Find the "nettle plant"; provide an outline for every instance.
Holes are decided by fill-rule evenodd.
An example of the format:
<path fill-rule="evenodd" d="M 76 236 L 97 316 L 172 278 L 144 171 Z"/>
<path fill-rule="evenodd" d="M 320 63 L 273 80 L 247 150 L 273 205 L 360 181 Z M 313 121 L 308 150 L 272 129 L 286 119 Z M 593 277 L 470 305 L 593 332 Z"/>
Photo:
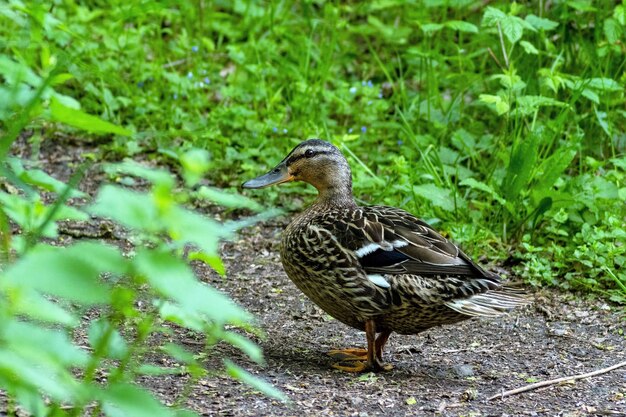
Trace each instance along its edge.
<path fill-rule="evenodd" d="M 490 185 L 470 179 L 460 183 L 486 195 L 502 208 L 503 238 L 521 243 L 517 255 L 524 263 L 515 270 L 531 282 L 556 284 L 555 276 L 565 278 L 563 286 L 600 290 L 615 301 L 623 303 L 626 298 L 626 275 L 623 270 L 626 249 L 624 245 L 626 206 L 626 193 L 624 167 L 626 159 L 620 151 L 623 123 L 621 104 L 624 99 L 623 84 L 609 76 L 620 73 L 623 63 L 623 51 L 620 47 L 625 21 L 623 5 L 615 5 L 611 13 L 602 13 L 606 17 L 593 25 L 578 13 L 562 9 L 561 23 L 531 14 L 519 18 L 519 6 L 513 3 L 508 13 L 488 6 L 483 16 L 482 27 L 492 31 L 499 41 L 502 59 L 502 73 L 491 77 L 500 85 L 496 94 L 481 94 L 479 100 L 507 122 L 512 139 L 506 169 L 495 173 Z M 586 33 L 575 35 L 582 48 L 578 56 L 566 56 L 569 52 L 557 42 L 564 37 L 568 21 Z M 580 73 L 578 61 L 585 62 L 586 73 Z M 607 164 L 598 163 L 597 157 L 605 158 Z M 588 4 L 587 13 L 596 10 Z M 595 49 L 595 55 L 586 51 Z"/>
<path fill-rule="evenodd" d="M 78 102 L 59 95 L 50 87 L 58 73 L 53 70 L 41 78 L 25 65 L 0 55 L 0 75 L 9 82 L 0 89 L 3 98 L 0 119 L 2 123 L 0 164 L 4 187 L 0 194 L 0 244 L 3 262 L 0 274 L 0 388 L 8 394 L 9 412 L 14 413 L 18 407 L 35 416 L 92 414 L 146 416 L 195 415 L 181 408 L 187 388 L 173 407 L 166 407 L 146 390 L 133 383 L 143 375 L 181 374 L 190 375 L 189 385 L 208 373 L 194 354 L 181 345 L 157 336 L 171 333 L 176 326 L 193 331 L 205 339 L 205 353 L 221 340 L 240 349 L 255 362 L 263 362 L 261 349 L 241 334 L 225 328 L 236 327 L 257 333 L 250 315 L 218 291 L 198 279 L 187 260 L 201 260 L 223 275 L 224 271 L 218 252 L 219 241 L 232 237 L 236 230 L 257 220 L 253 218 L 221 223 L 183 207 L 182 203 L 192 198 L 229 206 L 260 210 L 259 206 L 242 198 L 197 185 L 210 166 L 209 154 L 203 150 L 193 149 L 175 156 L 182 168 L 184 187 L 179 187 L 175 177 L 167 171 L 147 168 L 131 161 L 105 166 L 107 173 L 128 183 L 133 176 L 151 183 L 149 191 L 141 192 L 114 185 L 106 185 L 100 188 L 93 202 L 83 206 L 68 205 L 68 198 L 87 196 L 75 189 L 83 170 L 79 169 L 67 185 L 7 154 L 10 145 L 33 119 L 46 119 L 91 132 L 130 135 L 126 130 L 81 111 Z M 136 249 L 126 253 L 118 247 L 98 241 L 80 241 L 65 247 L 56 246 L 58 220 L 89 221 L 95 216 L 112 220 L 126 227 Z M 224 371 L 269 395 L 284 399 L 281 393 L 224 358 Z M 146 352 L 168 356 L 178 366 L 164 367 L 145 360 Z M 52 203 L 43 202 L 42 190 L 55 196 Z M 87 342 L 81 341 L 78 333 L 87 333 Z"/>

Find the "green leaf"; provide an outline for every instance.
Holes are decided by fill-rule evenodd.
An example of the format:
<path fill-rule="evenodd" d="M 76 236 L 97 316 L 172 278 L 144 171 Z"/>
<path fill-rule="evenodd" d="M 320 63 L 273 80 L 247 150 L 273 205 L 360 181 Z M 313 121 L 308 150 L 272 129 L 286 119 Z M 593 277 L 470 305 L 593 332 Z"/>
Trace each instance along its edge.
<path fill-rule="evenodd" d="M 230 376 L 237 379 L 269 396 L 277 399 L 281 401 L 287 402 L 288 398 L 280 391 L 275 388 L 270 384 L 252 375 L 228 360 L 223 360 L 227 371 Z"/>
<path fill-rule="evenodd" d="M 11 381 L 12 387 L 18 387 L 26 391 L 41 391 L 57 401 L 71 401 L 75 399 L 80 391 L 80 387 L 78 383 L 69 372 L 60 366 L 56 366 L 52 363 L 48 363 L 48 358 L 43 363 L 35 360 L 30 353 L 26 358 L 13 348 L 9 349 L 0 346 L 0 380 Z"/>
<path fill-rule="evenodd" d="M 124 383 L 112 383 L 100 393 L 104 414 L 109 417 L 175 417 L 175 412 L 165 407 L 158 401 L 146 390 L 135 385 Z"/>
<path fill-rule="evenodd" d="M 485 27 L 492 27 L 494 28 L 499 26 L 506 38 L 512 43 L 518 42 L 521 38 L 524 30 L 536 31 L 536 29 L 528 22 L 514 15 L 507 14 L 493 7 L 487 7 L 483 16 L 482 25 Z"/>
<path fill-rule="evenodd" d="M 536 49 L 534 45 L 533 45 L 529 42 L 522 40 L 520 43 L 520 44 L 523 48 L 525 52 L 525 53 L 533 55 L 538 55 L 539 51 Z"/>
<path fill-rule="evenodd" d="M 413 192 L 417 195 L 422 197 L 427 200 L 435 206 L 439 207 L 447 211 L 454 211 L 455 207 L 454 202 L 451 196 L 451 191 L 447 189 L 440 188 L 433 184 L 426 184 L 420 185 L 413 186 Z"/>
<path fill-rule="evenodd" d="M 591 0 L 569 0 L 566 2 L 567 6 L 579 11 L 584 12 L 594 12 L 598 10 L 591 4 L 593 4 Z"/>
<path fill-rule="evenodd" d="M 209 153 L 203 149 L 194 148 L 184 153 L 179 157 L 183 170 L 183 176 L 187 186 L 195 185 L 204 175 L 210 167 L 209 158 Z"/>
<path fill-rule="evenodd" d="M 473 33 L 478 33 L 478 28 L 473 24 L 468 22 L 462 21 L 456 21 L 452 20 L 454 21 L 449 21 L 444 23 L 445 26 L 453 30 L 460 31 L 458 32 Z"/>
<path fill-rule="evenodd" d="M 165 217 L 170 234 L 175 239 L 185 242 L 192 243 L 202 249 L 209 255 L 216 255 L 218 251 L 218 244 L 220 239 L 225 239 L 233 236 L 233 232 L 223 225 L 215 221 L 191 211 L 178 207 L 174 207 Z"/>
<path fill-rule="evenodd" d="M 18 194 L 14 195 L 5 193 L 0 190 L 0 201 L 3 211 L 16 223 L 23 229 L 23 232 L 28 233 L 38 229 L 48 217 L 53 207 L 44 205 L 36 194 L 33 199 L 26 199 L 22 196 Z M 52 221 L 47 223 L 41 232 L 41 236 L 52 238 L 57 237 L 57 228 L 55 220 L 67 220 L 69 219 L 83 221 L 89 218 L 84 212 L 72 207 L 62 205 L 56 210 L 51 219 Z M 16 239 L 13 239 L 13 243 L 16 243 Z"/>
<path fill-rule="evenodd" d="M 502 97 L 496 95 L 480 94 L 479 99 L 481 102 L 492 105 L 495 112 L 499 115 L 505 114 L 509 111 L 510 107 L 508 103 L 502 99 Z"/>
<path fill-rule="evenodd" d="M 262 350 L 253 342 L 247 338 L 239 334 L 233 332 L 227 331 L 223 331 L 221 335 L 223 340 L 240 349 L 254 361 L 258 363 L 263 363 L 263 357 Z"/>
<path fill-rule="evenodd" d="M 162 319 L 178 325 L 198 332 L 202 332 L 206 330 L 206 321 L 200 316 L 194 312 L 184 308 L 178 304 L 168 301 L 156 300 L 154 304 L 158 307 L 159 314 Z"/>
<path fill-rule="evenodd" d="M 471 154 L 475 152 L 476 140 L 475 136 L 473 134 L 462 128 L 460 128 L 454 132 L 451 137 L 451 142 L 457 149 L 466 153 Z"/>
<path fill-rule="evenodd" d="M 194 195 L 195 197 L 210 201 L 222 206 L 230 208 L 247 208 L 256 211 L 262 211 L 263 207 L 253 200 L 239 194 L 234 194 L 226 191 L 211 187 L 201 186 L 198 191 Z"/>
<path fill-rule="evenodd" d="M 141 375 L 153 376 L 174 375 L 179 375 L 185 372 L 184 368 L 177 367 L 173 368 L 168 368 L 150 364 L 142 364 L 137 368 L 137 373 Z"/>
<path fill-rule="evenodd" d="M 526 187 L 530 180 L 537 158 L 537 150 L 540 137 L 538 132 L 533 132 L 527 137 L 519 140 L 517 144 L 511 149 L 511 154 L 505 177 L 502 182 L 501 191 L 507 201 L 513 202 Z"/>
<path fill-rule="evenodd" d="M 168 354 L 177 361 L 184 364 L 194 364 L 197 362 L 194 356 L 194 354 L 188 351 L 182 346 L 177 344 L 172 343 L 168 343 L 161 347 L 161 350 Z"/>
<path fill-rule="evenodd" d="M 165 226 L 161 222 L 154 200 L 148 195 L 110 185 L 105 185 L 99 191 L 94 204 L 89 207 L 87 211 L 96 215 L 114 220 L 127 227 L 156 233 L 162 230 Z"/>
<path fill-rule="evenodd" d="M 534 28 L 528 24 L 523 20 L 516 16 L 512 16 L 508 15 L 500 22 L 502 31 L 506 38 L 513 44 L 519 41 L 522 37 L 524 29 L 530 29 L 534 30 Z"/>
<path fill-rule="evenodd" d="M 162 169 L 149 168 L 132 160 L 127 159 L 120 163 L 112 164 L 106 164 L 104 167 L 105 172 L 110 175 L 115 176 L 123 175 L 124 174 L 146 179 L 152 183 L 160 186 L 172 188 L 175 182 L 171 173 Z"/>
<path fill-rule="evenodd" d="M 36 186 L 48 191 L 54 192 L 57 194 L 63 193 L 67 187 L 65 183 L 52 177 L 43 171 L 37 169 L 27 170 L 23 167 L 22 162 L 19 158 L 11 157 L 7 158 L 7 162 L 14 174 L 27 184 Z M 74 189 L 70 191 L 69 198 L 80 197 L 85 197 L 87 194 Z"/>
<path fill-rule="evenodd" d="M 576 155 L 576 150 L 567 148 L 560 148 L 552 155 L 543 161 L 539 169 L 538 181 L 533 191 L 538 193 L 538 195 L 546 195 L 559 178 L 571 163 Z"/>
<path fill-rule="evenodd" d="M 219 255 L 210 255 L 204 252 L 200 251 L 190 251 L 187 258 L 191 261 L 196 260 L 202 261 L 216 271 L 219 275 L 223 276 L 227 273 L 223 261 Z"/>
<path fill-rule="evenodd" d="M 607 40 L 610 44 L 615 44 L 619 42 L 622 36 L 623 32 L 622 26 L 618 22 L 618 21 L 612 18 L 609 18 L 604 21 L 603 31 L 605 36 Z"/>
<path fill-rule="evenodd" d="M 522 81 L 521 77 L 513 71 L 508 71 L 504 74 L 497 74 L 491 77 L 499 80 L 501 85 L 508 90 L 515 91 L 515 92 L 523 90 L 526 86 L 526 83 Z"/>
<path fill-rule="evenodd" d="M 559 23 L 549 19 L 545 18 L 539 17 L 533 14 L 531 14 L 526 16 L 525 21 L 529 24 L 534 28 L 538 30 L 550 31 L 556 29 L 559 25 Z"/>
<path fill-rule="evenodd" d="M 4 55 L 0 55 L 0 71 L 8 85 L 16 85 L 21 82 L 25 82 L 31 86 L 36 87 L 41 85 L 42 80 L 35 72 L 31 70 L 29 66 L 21 62 L 17 62 Z"/>
<path fill-rule="evenodd" d="M 59 365 L 66 366 L 74 366 L 81 367 L 87 364 L 89 360 L 88 354 L 74 345 L 69 339 L 65 333 L 59 330 L 48 329 L 29 323 L 17 321 L 9 321 L 2 326 L 0 338 L 3 338 L 3 345 L 17 352 L 22 356 L 38 362 L 49 362 L 55 366 Z"/>
<path fill-rule="evenodd" d="M 52 120 L 93 133 L 107 133 L 125 136 L 129 136 L 133 133 L 129 130 L 118 126 L 92 115 L 87 114 L 80 110 L 69 107 L 62 103 L 57 97 L 52 97 L 50 103 L 50 115 Z"/>
<path fill-rule="evenodd" d="M 462 181 L 459 184 L 463 186 L 467 186 L 473 189 L 481 190 L 485 192 L 491 196 L 497 201 L 501 204 L 504 205 L 506 202 L 499 194 L 488 185 L 482 182 L 477 181 L 473 178 L 467 178 Z"/>
<path fill-rule="evenodd" d="M 119 332 L 106 320 L 101 318 L 90 323 L 88 330 L 88 339 L 91 346 L 94 351 L 100 352 L 103 356 L 114 359 L 123 359 L 128 353 L 128 348 L 126 342 Z"/>
<path fill-rule="evenodd" d="M 252 317 L 225 296 L 209 286 L 198 282 L 187 264 L 165 251 L 142 249 L 137 254 L 134 261 L 137 271 L 143 274 L 154 290 L 166 297 L 178 303 L 184 311 L 204 317 L 216 323 L 229 323 L 241 325 L 250 321 Z"/>
<path fill-rule="evenodd" d="M 593 197 L 597 199 L 606 199 L 613 200 L 619 198 L 617 185 L 614 183 L 602 177 L 597 176 L 592 179 L 588 185 L 592 191 Z"/>
<path fill-rule="evenodd" d="M 26 170 L 20 177 L 25 183 L 37 186 L 45 190 L 60 194 L 66 190 L 67 185 L 61 181 L 57 180 L 41 170 Z M 69 192 L 69 198 L 81 197 L 85 197 L 87 194 L 74 189 Z"/>
<path fill-rule="evenodd" d="M 52 414 L 50 410 L 46 405 L 39 391 L 35 389 L 28 389 L 22 386 L 18 386 L 17 384 L 11 384 L 13 385 L 8 393 L 11 394 L 14 392 L 18 403 L 31 415 L 37 417 L 42 417 L 51 416 Z"/>
<path fill-rule="evenodd" d="M 44 293 L 58 296 L 86 304 L 96 304 L 108 301 L 109 295 L 109 288 L 100 278 L 100 274 L 104 272 L 123 273 L 126 268 L 126 262 L 117 249 L 103 244 L 83 242 L 66 248 L 62 247 L 40 246 L 34 248 L 25 256 L 7 270 L 5 276 L 10 284 L 28 287 Z"/>
<path fill-rule="evenodd" d="M 0 326 L 0 381 L 11 381 L 8 387 L 11 391 L 16 392 L 20 398 L 35 406 L 32 402 L 34 397 L 30 394 L 39 391 L 57 401 L 73 401 L 84 394 L 84 388 L 74 377 L 71 368 L 79 369 L 87 364 L 89 359 L 87 353 L 73 345 L 64 331 L 47 329 L 30 323 L 4 318 Z"/>
<path fill-rule="evenodd" d="M 485 13 L 483 14 L 482 25 L 488 27 L 496 27 L 498 22 L 506 18 L 507 16 L 504 12 L 496 8 L 490 6 L 485 9 Z"/>
<path fill-rule="evenodd" d="M 615 18 L 619 23 L 619 24 L 623 26 L 626 25 L 626 15 L 624 5 L 621 4 L 616 6 L 613 12 L 613 18 Z"/>
<path fill-rule="evenodd" d="M 74 327 L 80 322 L 75 316 L 66 310 L 57 303 L 49 300 L 34 290 L 18 283 L 10 284 L 0 277 L 0 291 L 7 297 L 7 301 L 11 307 L 14 313 L 23 315 L 34 319 Z"/>
<path fill-rule="evenodd" d="M 516 103 L 516 107 L 512 113 L 512 115 L 528 115 L 532 114 L 537 111 L 540 107 L 547 106 L 552 106 L 563 107 L 567 104 L 559 101 L 549 97 L 541 96 L 537 96 L 525 95 L 517 98 Z"/>
<path fill-rule="evenodd" d="M 582 95 L 596 104 L 600 104 L 600 98 L 598 94 L 592 90 L 590 89 L 584 88 L 581 94 L 583 94 Z"/>
<path fill-rule="evenodd" d="M 589 88 L 592 88 L 600 91 L 611 92 L 620 92 L 624 89 L 622 85 L 618 82 L 610 78 L 592 78 L 581 81 Z"/>
<path fill-rule="evenodd" d="M 442 24 L 436 23 L 425 23 L 420 25 L 420 27 L 424 33 L 429 34 L 431 34 L 442 30 L 444 26 Z"/>

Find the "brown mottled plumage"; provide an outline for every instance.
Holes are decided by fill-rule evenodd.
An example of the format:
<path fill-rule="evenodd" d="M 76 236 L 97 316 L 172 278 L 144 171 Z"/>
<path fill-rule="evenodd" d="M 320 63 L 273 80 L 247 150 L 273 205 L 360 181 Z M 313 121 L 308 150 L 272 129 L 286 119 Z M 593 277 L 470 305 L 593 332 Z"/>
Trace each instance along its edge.
<path fill-rule="evenodd" d="M 527 302 L 519 290 L 503 286 L 498 275 L 486 271 L 474 263 L 459 248 L 432 229 L 429 225 L 401 209 L 382 206 L 360 207 L 353 200 L 350 167 L 338 148 L 317 138 L 300 143 L 276 168 L 266 174 L 243 184 L 247 188 L 258 188 L 289 181 L 305 181 L 316 187 L 320 193 L 315 202 L 291 222 L 282 236 L 281 259 L 287 275 L 306 295 L 326 312 L 343 323 L 366 332 L 368 344 L 367 351 L 356 350 L 334 351 L 337 356 L 352 361 L 352 366 L 335 366 L 340 369 L 354 371 L 389 369 L 382 364 L 382 349 L 391 333 L 416 334 L 434 326 L 455 323 L 472 317 L 497 316 Z"/>

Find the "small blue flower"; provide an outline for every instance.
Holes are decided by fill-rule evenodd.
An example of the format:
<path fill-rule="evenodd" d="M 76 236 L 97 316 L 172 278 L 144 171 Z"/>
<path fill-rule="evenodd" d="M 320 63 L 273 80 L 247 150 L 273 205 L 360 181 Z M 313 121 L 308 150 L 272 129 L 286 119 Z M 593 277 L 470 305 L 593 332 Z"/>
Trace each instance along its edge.
<path fill-rule="evenodd" d="M 275 134 L 278 130 L 278 128 L 277 127 L 273 127 L 272 130 Z"/>
<path fill-rule="evenodd" d="M 137 87 L 142 88 L 144 85 L 144 81 L 141 81 L 137 83 Z"/>
<path fill-rule="evenodd" d="M 353 128 L 349 128 L 348 131 L 349 134 L 353 132 Z"/>
<path fill-rule="evenodd" d="M 368 132 L 367 131 L 367 127 L 366 126 L 362 126 L 361 128 L 361 132 L 364 133 Z"/>
<path fill-rule="evenodd" d="M 373 87 L 373 84 L 371 80 L 368 80 L 367 82 L 367 86 L 371 88 Z"/>
<path fill-rule="evenodd" d="M 174 100 L 178 99 L 178 94 L 176 93 L 175 92 L 172 96 Z"/>
<path fill-rule="evenodd" d="M 364 86 L 366 86 L 366 81 L 362 81 L 361 85 Z"/>
<path fill-rule="evenodd" d="M 284 128 L 283 130 L 283 134 L 287 134 L 288 133 L 288 129 Z"/>
<path fill-rule="evenodd" d="M 355 87 L 351 87 L 349 90 L 350 93 L 352 94 L 356 94 L 357 90 L 357 88 Z"/>
<path fill-rule="evenodd" d="M 209 84 L 212 82 L 210 81 L 209 77 L 204 77 L 203 82 L 204 80 L 204 83 L 208 85 Z"/>
<path fill-rule="evenodd" d="M 383 97 L 383 93 L 381 92 L 383 91 L 379 92 L 378 97 L 380 99 L 384 98 Z"/>
<path fill-rule="evenodd" d="M 400 146 L 402 146 L 404 142 L 402 141 L 404 140 L 397 140 L 397 144 Z"/>
<path fill-rule="evenodd" d="M 367 103 L 368 106 L 372 104 L 372 100 L 369 100 Z"/>
<path fill-rule="evenodd" d="M 191 71 L 187 73 L 187 78 L 191 79 L 192 77 L 193 79 L 193 74 Z"/>
<path fill-rule="evenodd" d="M 197 45 L 195 45 L 191 47 L 192 52 L 198 52 L 199 48 Z"/>

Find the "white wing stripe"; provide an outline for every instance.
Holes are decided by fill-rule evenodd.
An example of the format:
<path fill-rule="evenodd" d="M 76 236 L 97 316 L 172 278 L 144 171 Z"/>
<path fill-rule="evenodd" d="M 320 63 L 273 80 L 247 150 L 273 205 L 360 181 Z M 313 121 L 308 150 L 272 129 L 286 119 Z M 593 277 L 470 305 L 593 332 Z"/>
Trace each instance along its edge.
<path fill-rule="evenodd" d="M 358 258 L 361 258 L 371 253 L 372 253 L 381 248 L 380 244 L 374 243 L 369 243 L 354 252 Z"/>
<path fill-rule="evenodd" d="M 398 239 L 391 242 L 385 241 L 378 243 L 369 243 L 360 248 L 355 251 L 356 257 L 361 258 L 374 252 L 379 249 L 382 249 L 386 251 L 390 251 L 394 248 L 398 248 L 403 247 L 408 245 L 408 241 Z"/>

